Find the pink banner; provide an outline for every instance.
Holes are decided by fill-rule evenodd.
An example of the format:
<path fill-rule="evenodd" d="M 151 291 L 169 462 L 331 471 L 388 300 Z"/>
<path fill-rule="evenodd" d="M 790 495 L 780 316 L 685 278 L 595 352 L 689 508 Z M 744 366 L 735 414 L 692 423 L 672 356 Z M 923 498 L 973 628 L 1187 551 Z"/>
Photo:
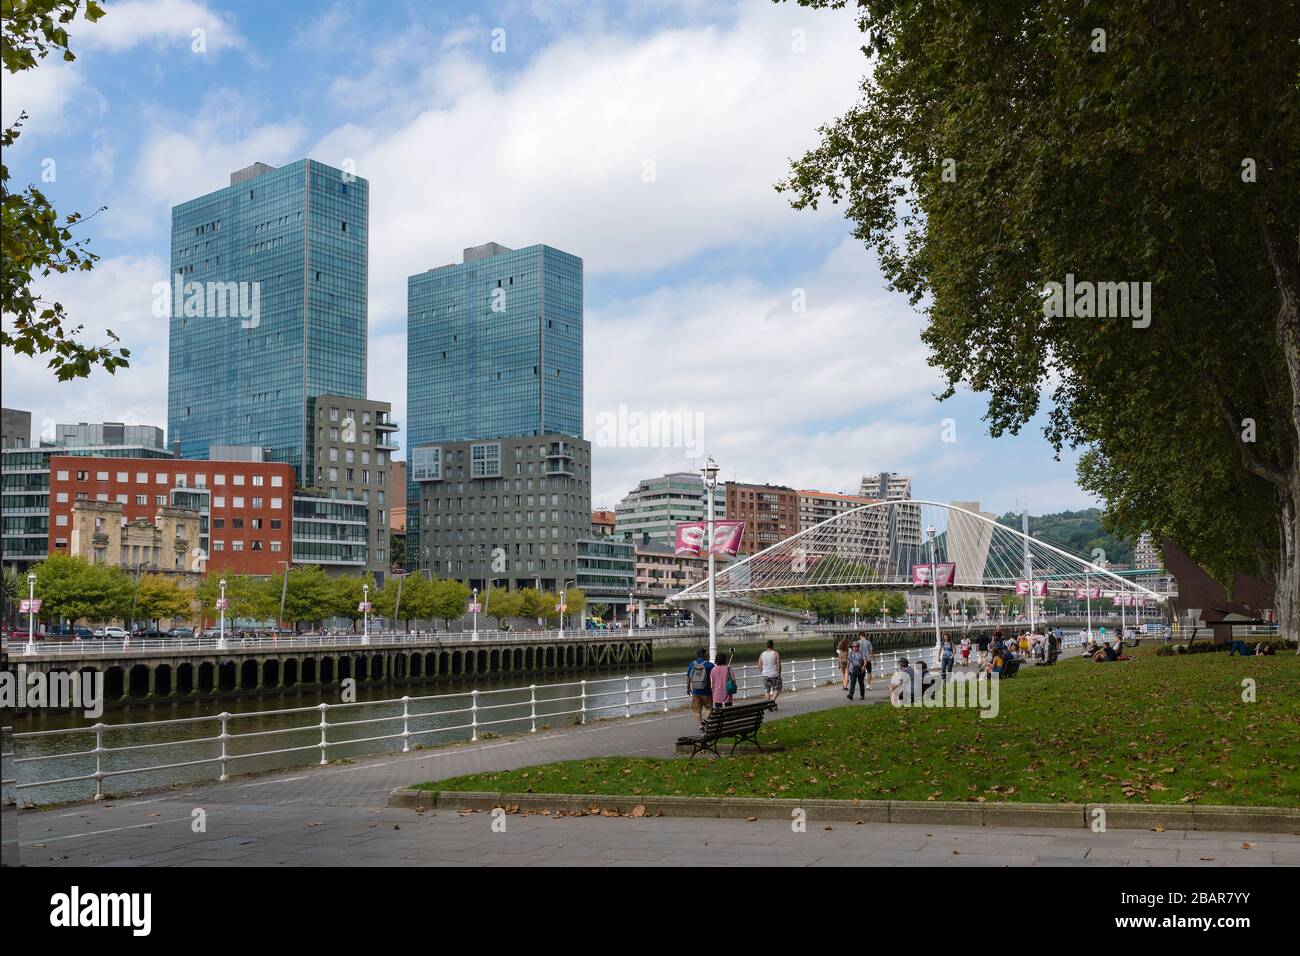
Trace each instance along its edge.
<path fill-rule="evenodd" d="M 925 564 L 921 565 L 913 565 L 912 570 L 912 586 L 931 586 L 931 567 L 935 568 L 936 579 L 935 583 L 939 587 L 950 587 L 955 579 L 956 563 L 938 563 L 934 565 Z"/>
<path fill-rule="evenodd" d="M 707 536 L 707 522 L 682 522 L 676 526 L 675 545 L 675 553 L 679 556 L 688 556 L 697 557 L 705 553 L 705 540 Z M 710 549 L 713 554 L 733 557 L 738 553 L 745 525 L 744 520 L 716 520 L 713 538 Z"/>
<path fill-rule="evenodd" d="M 683 522 L 676 525 L 675 544 L 675 553 L 679 556 L 699 556 L 702 551 L 706 534 L 706 522 Z"/>
<path fill-rule="evenodd" d="M 715 521 L 714 534 L 710 550 L 714 555 L 736 556 L 739 550 L 745 526 L 745 521 L 741 520 L 730 521 L 729 520 Z"/>
<path fill-rule="evenodd" d="M 1026 579 L 1020 579 L 1016 581 L 1016 593 L 1019 595 L 1027 595 L 1031 593 L 1037 597 L 1046 597 L 1048 593 L 1046 581 L 1037 581 L 1031 582 Z"/>
<path fill-rule="evenodd" d="M 1101 595 L 1101 588 L 1084 588 L 1080 587 L 1075 589 L 1075 597 L 1082 600 L 1087 598 L 1098 599 Z"/>

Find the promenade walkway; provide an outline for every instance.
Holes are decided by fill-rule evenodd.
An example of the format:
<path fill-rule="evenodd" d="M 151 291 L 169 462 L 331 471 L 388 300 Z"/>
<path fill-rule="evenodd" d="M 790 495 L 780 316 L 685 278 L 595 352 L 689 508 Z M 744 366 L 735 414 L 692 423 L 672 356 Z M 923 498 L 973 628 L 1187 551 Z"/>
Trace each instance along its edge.
<path fill-rule="evenodd" d="M 1002 865 L 1171 863 L 1204 866 L 1251 863 L 1300 865 L 1300 836 L 1120 830 L 1099 834 L 1078 830 L 911 826 L 882 824 L 809 824 L 806 833 L 793 833 L 788 822 L 702 819 L 507 816 L 505 833 L 493 833 L 490 814 L 422 813 L 385 807 L 391 789 L 418 782 L 555 761 L 614 755 L 670 756 L 675 738 L 694 727 L 689 710 L 680 710 L 405 754 L 376 756 L 344 765 L 305 768 L 96 804 L 6 813 L 5 830 L 17 824 L 20 862 L 26 865 L 424 865 L 557 864 L 594 866 L 635 864 L 702 865 L 700 846 L 706 839 L 713 865 L 960 864 Z M 779 717 L 848 705 L 838 686 L 797 691 L 781 698 Z M 196 810 L 203 810 L 207 832 L 192 831 Z M 869 699 L 884 700 L 885 684 L 878 681 Z"/>

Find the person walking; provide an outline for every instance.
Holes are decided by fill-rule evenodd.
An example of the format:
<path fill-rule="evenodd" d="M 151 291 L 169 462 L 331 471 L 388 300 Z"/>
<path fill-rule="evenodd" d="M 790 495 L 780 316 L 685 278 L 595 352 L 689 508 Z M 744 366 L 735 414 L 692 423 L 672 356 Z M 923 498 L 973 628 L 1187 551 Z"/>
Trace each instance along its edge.
<path fill-rule="evenodd" d="M 687 671 L 687 679 L 692 709 L 702 728 L 711 714 L 712 706 L 712 685 L 710 679 L 710 673 L 714 665 L 707 660 L 707 651 L 703 648 L 699 648 L 695 659 L 690 662 Z"/>
<path fill-rule="evenodd" d="M 848 663 L 849 653 L 849 642 L 847 637 L 842 637 L 837 647 L 837 659 L 842 675 L 842 688 L 847 691 L 849 686 L 849 667 Z"/>
<path fill-rule="evenodd" d="M 954 649 L 950 635 L 944 635 L 941 647 L 941 681 L 946 681 L 953 670 L 954 658 Z"/>
<path fill-rule="evenodd" d="M 767 643 L 767 648 L 759 657 L 760 670 L 764 685 L 764 695 L 766 699 L 771 701 L 773 710 L 777 709 L 777 701 L 782 689 L 782 682 L 781 673 L 782 669 L 780 653 L 774 649 L 774 641 L 769 639 Z"/>
<path fill-rule="evenodd" d="M 961 640 L 960 649 L 962 666 L 965 667 L 970 664 L 970 653 L 971 643 L 969 637 L 964 635 Z"/>
<path fill-rule="evenodd" d="M 872 643 L 865 631 L 858 631 L 857 645 L 864 659 L 865 665 L 865 671 L 866 689 L 870 690 L 872 686 L 872 680 L 874 657 L 874 648 Z"/>
<path fill-rule="evenodd" d="M 730 706 L 733 701 L 733 696 L 736 690 L 736 685 L 728 656 L 723 652 L 719 651 L 715 658 L 714 665 L 709 673 L 713 709 Z"/>
<path fill-rule="evenodd" d="M 855 688 L 860 690 L 860 698 L 865 700 L 866 689 L 864 685 L 865 665 L 865 659 L 858 645 L 855 643 L 849 648 L 848 657 L 849 688 L 846 698 L 852 702 Z"/>

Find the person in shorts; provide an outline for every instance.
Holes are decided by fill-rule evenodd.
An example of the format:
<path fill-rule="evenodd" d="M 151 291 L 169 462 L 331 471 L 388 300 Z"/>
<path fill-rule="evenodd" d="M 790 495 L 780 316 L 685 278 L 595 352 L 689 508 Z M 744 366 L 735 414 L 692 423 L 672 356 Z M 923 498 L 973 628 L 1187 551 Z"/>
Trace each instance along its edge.
<path fill-rule="evenodd" d="M 692 709 L 702 728 L 705 721 L 711 714 L 712 706 L 712 686 L 710 678 L 713 665 L 707 658 L 707 651 L 703 648 L 699 648 L 695 659 L 688 664 L 687 681 Z"/>
<path fill-rule="evenodd" d="M 773 710 L 777 709 L 776 702 L 782 690 L 782 681 L 781 672 L 782 668 L 780 654 L 774 648 L 774 640 L 767 640 L 767 649 L 759 656 L 759 663 L 764 685 L 764 695 L 766 699 L 771 701 Z"/>

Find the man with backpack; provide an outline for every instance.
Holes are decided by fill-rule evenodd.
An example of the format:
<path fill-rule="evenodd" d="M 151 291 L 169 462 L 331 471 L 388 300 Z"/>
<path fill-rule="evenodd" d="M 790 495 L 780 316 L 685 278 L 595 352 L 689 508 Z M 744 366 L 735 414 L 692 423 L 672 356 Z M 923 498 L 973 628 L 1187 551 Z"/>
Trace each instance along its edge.
<path fill-rule="evenodd" d="M 706 649 L 699 648 L 695 659 L 688 664 L 687 681 L 693 712 L 703 728 L 705 722 L 712 712 L 712 689 L 710 673 L 714 665 L 707 658 Z"/>
<path fill-rule="evenodd" d="M 866 659 L 858 643 L 850 644 L 848 655 L 849 685 L 847 699 L 851 701 L 854 699 L 854 689 L 857 688 L 860 692 L 861 699 L 865 700 L 866 690 L 864 682 L 866 666 Z"/>

